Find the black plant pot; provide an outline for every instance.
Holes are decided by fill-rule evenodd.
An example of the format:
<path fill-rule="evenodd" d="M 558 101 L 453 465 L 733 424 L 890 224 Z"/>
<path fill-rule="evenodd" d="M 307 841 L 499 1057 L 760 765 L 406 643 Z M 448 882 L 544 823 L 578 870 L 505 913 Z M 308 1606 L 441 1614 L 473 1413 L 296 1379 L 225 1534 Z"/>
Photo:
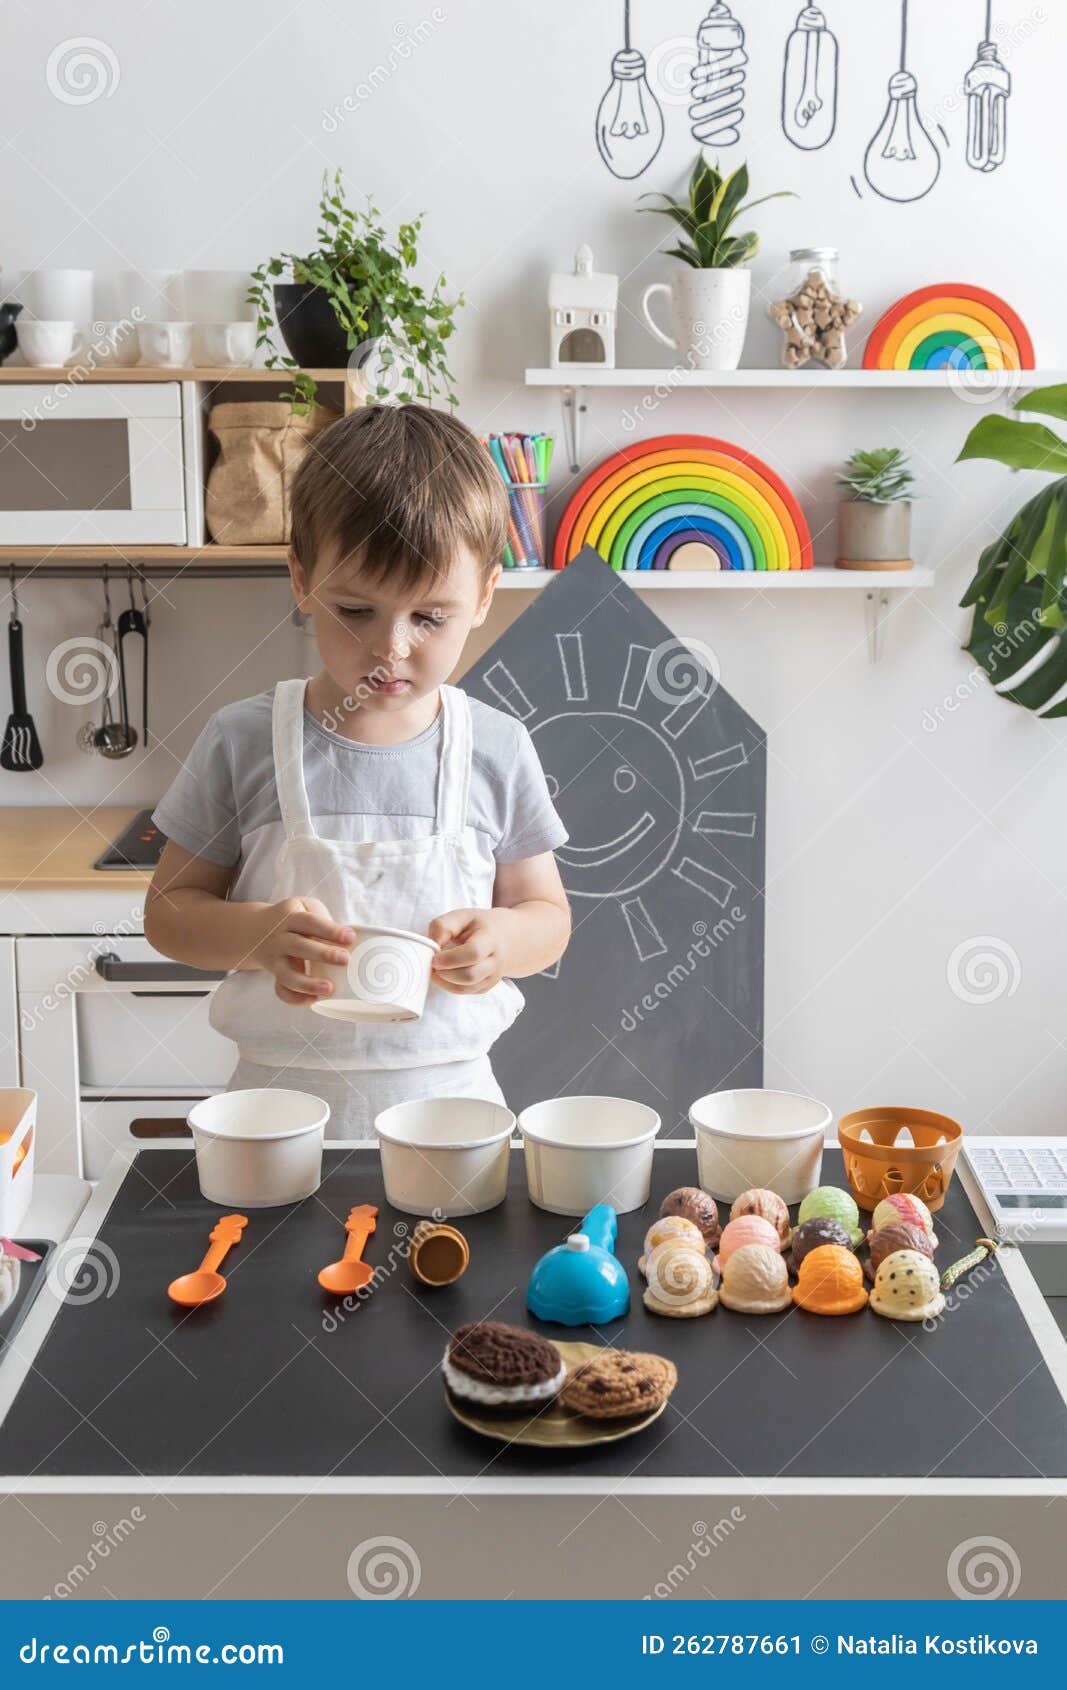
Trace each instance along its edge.
<path fill-rule="evenodd" d="M 345 369 L 350 358 L 345 332 L 338 321 L 326 291 L 315 284 L 299 283 L 276 283 L 273 288 L 276 321 L 291 356 L 301 368 Z"/>
<path fill-rule="evenodd" d="M 17 342 L 16 320 L 23 308 L 19 302 L 6 302 L 0 305 L 0 365 L 4 362 L 15 349 Z"/>

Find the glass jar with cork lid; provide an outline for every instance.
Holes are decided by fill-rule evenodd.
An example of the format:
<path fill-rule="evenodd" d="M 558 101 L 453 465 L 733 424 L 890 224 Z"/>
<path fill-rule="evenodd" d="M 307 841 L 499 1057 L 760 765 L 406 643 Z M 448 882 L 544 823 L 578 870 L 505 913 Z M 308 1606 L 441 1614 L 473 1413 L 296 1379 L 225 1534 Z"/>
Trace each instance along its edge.
<path fill-rule="evenodd" d="M 839 288 L 839 250 L 829 246 L 792 249 L 784 280 L 783 297 L 771 304 L 769 314 L 783 330 L 782 362 L 786 368 L 800 368 L 811 362 L 819 362 L 832 369 L 842 368 L 847 360 L 845 330 L 859 318 L 862 308 L 858 302 L 844 298 Z"/>

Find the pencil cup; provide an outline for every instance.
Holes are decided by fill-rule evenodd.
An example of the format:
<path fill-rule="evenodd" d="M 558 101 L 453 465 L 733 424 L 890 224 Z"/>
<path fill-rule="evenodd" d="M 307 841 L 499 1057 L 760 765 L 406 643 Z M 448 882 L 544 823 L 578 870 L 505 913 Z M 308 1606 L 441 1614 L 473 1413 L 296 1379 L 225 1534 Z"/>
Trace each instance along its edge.
<path fill-rule="evenodd" d="M 504 562 L 511 567 L 546 568 L 544 535 L 545 498 L 547 483 L 517 483 L 513 482 L 508 485 L 510 512 L 508 547 Z"/>

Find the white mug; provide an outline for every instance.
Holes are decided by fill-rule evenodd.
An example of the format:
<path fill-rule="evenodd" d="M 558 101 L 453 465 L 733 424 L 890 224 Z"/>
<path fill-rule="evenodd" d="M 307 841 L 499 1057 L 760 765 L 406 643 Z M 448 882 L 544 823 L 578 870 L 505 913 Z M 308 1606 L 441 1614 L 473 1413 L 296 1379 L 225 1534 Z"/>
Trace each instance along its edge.
<path fill-rule="evenodd" d="M 250 321 L 223 322 L 198 326 L 196 334 L 204 364 L 210 367 L 245 367 L 252 363 L 255 350 L 256 324 Z"/>
<path fill-rule="evenodd" d="M 192 345 L 192 324 L 188 322 L 157 321 L 140 324 L 137 329 L 141 362 L 148 366 L 163 367 L 188 365 L 191 359 Z"/>
<path fill-rule="evenodd" d="M 77 334 L 74 321 L 26 319 L 23 315 L 17 323 L 18 346 L 27 364 L 36 367 L 62 367 L 77 349 L 80 351 L 82 337 Z"/>
<path fill-rule="evenodd" d="M 701 269 L 686 267 L 679 269 L 671 285 L 655 282 L 646 289 L 640 306 L 647 326 L 656 338 L 680 354 L 679 361 L 696 370 L 721 371 L 737 369 L 743 352 L 751 290 L 751 271 L 745 268 Z M 652 297 L 665 293 L 670 301 L 674 336 L 668 335 L 652 317 L 649 306 Z"/>
<path fill-rule="evenodd" d="M 93 286 L 94 274 L 91 269 L 52 269 L 44 268 L 28 273 L 19 290 L 24 306 L 24 314 L 40 321 L 56 322 L 69 320 L 77 324 L 93 318 Z"/>
<path fill-rule="evenodd" d="M 139 348 L 136 324 L 128 319 L 116 321 L 93 323 L 87 332 L 88 345 L 87 350 L 96 366 L 130 367 L 138 362 Z"/>

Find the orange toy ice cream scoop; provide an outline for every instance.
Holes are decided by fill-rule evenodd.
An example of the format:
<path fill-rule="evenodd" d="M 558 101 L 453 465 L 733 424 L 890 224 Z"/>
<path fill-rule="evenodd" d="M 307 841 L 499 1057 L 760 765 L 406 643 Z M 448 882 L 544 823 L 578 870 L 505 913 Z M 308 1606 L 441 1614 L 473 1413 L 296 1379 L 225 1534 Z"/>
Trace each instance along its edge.
<path fill-rule="evenodd" d="M 810 1312 L 830 1316 L 851 1314 L 863 1308 L 867 1301 L 867 1292 L 864 1286 L 862 1266 L 852 1250 L 839 1245 L 829 1244 L 816 1247 L 805 1256 L 800 1265 L 798 1283 L 792 1293 L 794 1303 Z"/>

